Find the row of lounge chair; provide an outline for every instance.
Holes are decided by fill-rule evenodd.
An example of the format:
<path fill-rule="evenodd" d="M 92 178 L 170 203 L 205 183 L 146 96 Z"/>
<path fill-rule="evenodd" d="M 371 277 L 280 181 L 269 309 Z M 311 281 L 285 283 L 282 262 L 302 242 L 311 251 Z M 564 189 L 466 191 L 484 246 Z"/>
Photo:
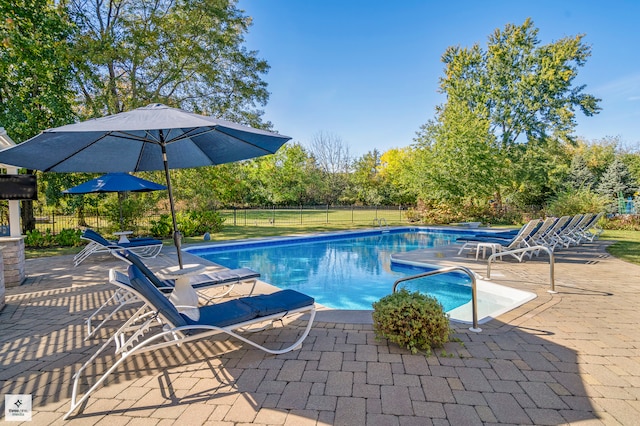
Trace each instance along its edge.
<path fill-rule="evenodd" d="M 491 236 L 479 234 L 457 238 L 457 240 L 463 243 L 457 254 L 461 255 L 464 251 L 475 251 L 477 260 L 480 251 L 489 248 L 494 253 L 509 255 L 521 262 L 526 255 L 530 258 L 538 252 L 536 250 L 524 251 L 518 249 L 542 246 L 554 251 L 559 247 L 567 248 L 572 245 L 578 245 L 586 241 L 594 241 L 603 231 L 598 222 L 604 213 L 587 213 L 585 214 L 577 214 L 573 216 L 551 217 L 544 219 L 533 219 L 516 231 L 495 233 Z"/>
<path fill-rule="evenodd" d="M 198 307 L 199 314 L 197 319 L 184 313 L 181 306 L 175 306 L 168 296 L 175 285 L 172 280 L 162 280 L 147 267 L 140 257 L 131 251 L 114 245 L 106 245 L 107 250 L 128 265 L 126 274 L 113 267 L 109 272 L 109 282 L 115 286 L 114 296 L 109 300 L 117 307 L 96 327 L 92 327 L 91 322 L 108 303 L 99 308 L 87 322 L 88 337 L 95 336 L 95 332 L 125 306 L 137 303 L 139 307 L 134 312 L 80 368 L 73 377 L 71 406 L 64 418 L 68 419 L 117 368 L 134 355 L 225 334 L 271 354 L 281 354 L 299 348 L 310 332 L 316 313 L 314 298 L 293 290 L 282 290 L 267 294 L 254 295 L 255 283 L 260 274 L 245 268 L 200 275 L 191 278 L 191 283 L 195 290 L 241 283 L 254 282 L 248 295 L 235 298 L 228 298 L 218 303 L 212 297 L 199 293 L 203 301 Z M 308 317 L 306 327 L 298 333 L 297 339 L 288 346 L 275 348 L 259 343 L 260 338 L 250 339 L 251 335 L 287 318 L 304 314 Z M 80 385 L 88 381 L 87 372 L 101 371 L 102 373 L 86 391 L 81 392 Z M 114 360 L 102 370 L 98 365 Z M 109 349 L 114 349 L 114 356 L 105 356 Z"/>

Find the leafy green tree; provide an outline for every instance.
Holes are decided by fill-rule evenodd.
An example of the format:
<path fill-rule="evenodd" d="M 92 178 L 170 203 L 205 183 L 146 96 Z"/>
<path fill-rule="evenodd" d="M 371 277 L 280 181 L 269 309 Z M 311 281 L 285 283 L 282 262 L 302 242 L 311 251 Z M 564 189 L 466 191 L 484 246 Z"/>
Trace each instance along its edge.
<path fill-rule="evenodd" d="M 297 143 L 284 145 L 276 154 L 265 157 L 260 163 L 261 169 L 261 181 L 269 195 L 269 201 L 274 204 L 287 206 L 308 204 L 311 200 L 313 195 L 310 190 L 313 181 L 318 179 L 319 173 L 312 159 L 304 147 Z"/>
<path fill-rule="evenodd" d="M 406 147 L 404 148 L 393 148 L 386 151 L 382 154 L 380 159 L 379 174 L 388 184 L 390 188 L 388 202 L 391 204 L 416 205 L 417 194 L 409 188 L 412 177 L 409 172 L 409 164 L 414 154 L 412 147 Z"/>
<path fill-rule="evenodd" d="M 508 160 L 510 165 L 505 174 L 509 179 L 509 186 L 504 187 L 503 191 L 507 193 L 512 203 L 527 211 L 534 211 L 543 209 L 547 201 L 563 188 L 569 168 L 570 161 L 565 146 L 561 145 L 558 140 L 550 139 L 533 140 L 526 144 L 519 144 L 512 147 Z"/>
<path fill-rule="evenodd" d="M 381 166 L 380 153 L 375 149 L 365 154 L 354 162 L 353 171 L 350 175 L 350 192 L 352 192 L 353 200 L 364 205 L 374 205 L 387 204 L 389 188 L 384 178 L 380 173 Z"/>
<path fill-rule="evenodd" d="M 578 109 L 588 117 L 599 112 L 598 99 L 584 92 L 585 85 L 574 86 L 574 81 L 579 67 L 583 66 L 590 55 L 590 47 L 583 42 L 584 36 L 566 37 L 549 44 L 542 45 L 532 21 L 528 18 L 521 26 L 507 24 L 503 30 L 497 29 L 489 38 L 486 51 L 477 44 L 469 48 L 449 47 L 441 57 L 445 67 L 444 75 L 440 80 L 440 90 L 448 97 L 445 105 L 437 108 L 436 120 L 424 125 L 416 141 L 421 156 L 416 163 L 421 181 L 420 194 L 458 203 L 463 196 L 486 197 L 489 192 L 488 186 L 493 185 L 493 196 L 499 206 L 502 202 L 502 192 L 506 190 L 524 202 L 541 201 L 554 192 L 558 177 L 567 171 L 555 154 L 562 151 L 562 144 L 574 142 L 575 113 Z M 471 148 L 463 147 L 472 144 Z"/>
<path fill-rule="evenodd" d="M 255 105 L 265 105 L 268 98 L 267 86 L 261 77 L 269 68 L 267 63 L 257 57 L 257 52 L 248 50 L 241 45 L 252 21 L 237 8 L 235 0 L 179 0 L 160 0 L 152 2 L 137 0 L 108 0 L 97 2 L 70 0 L 68 4 L 71 16 L 80 30 L 74 41 L 75 51 L 74 75 L 77 93 L 82 96 L 85 115 L 97 116 L 124 111 L 155 102 L 159 102 L 256 126 L 264 126 L 260 119 L 262 113 Z"/>
<path fill-rule="evenodd" d="M 213 210 L 228 206 L 241 207 L 250 201 L 250 194 L 252 182 L 248 174 L 249 162 L 237 162 L 221 165 L 171 171 L 174 194 L 175 198 L 190 211 L 200 211 Z"/>
<path fill-rule="evenodd" d="M 73 31 L 65 10 L 58 3 L 48 0 L 0 0 L 0 117 L 0 126 L 4 126 L 10 138 L 19 143 L 36 135 L 44 129 L 70 123 L 73 119 L 73 93 L 70 88 L 71 70 L 68 39 Z M 21 212 L 23 231 L 35 230 L 35 221 L 32 201 L 23 201 Z"/>
<path fill-rule="evenodd" d="M 36 135 L 44 129 L 69 123 L 73 118 L 73 93 L 70 89 L 71 71 L 68 38 L 72 33 L 73 29 L 63 8 L 49 0 L 0 0 L 0 40 L 2 44 L 0 51 L 0 122 L 12 139 L 18 143 Z"/>
<path fill-rule="evenodd" d="M 640 184 L 640 145 L 634 149 L 636 150 L 626 149 L 621 151 L 619 155 L 620 160 L 626 165 L 628 169 L 634 180 Z"/>
<path fill-rule="evenodd" d="M 418 179 L 417 191 L 421 198 L 445 201 L 459 207 L 475 201 L 486 204 L 493 195 L 498 182 L 504 177 L 505 161 L 499 155 L 495 139 L 489 131 L 489 121 L 474 114 L 464 102 L 450 102 L 439 110 L 437 121 L 427 123 L 421 130 L 416 139 L 416 160 L 413 164 L 412 172 Z"/>
<path fill-rule="evenodd" d="M 466 103 L 472 113 L 489 121 L 489 132 L 495 135 L 501 147 L 506 148 L 515 143 L 551 137 L 566 141 L 574 141 L 573 132 L 576 125 L 575 110 L 580 109 L 587 117 L 599 112 L 598 99 L 591 95 L 583 93 L 585 85 L 573 86 L 579 67 L 583 66 L 591 53 L 590 47 L 583 42 L 584 35 L 563 38 L 550 44 L 541 45 L 538 36 L 538 30 L 528 18 L 521 26 L 507 24 L 504 30 L 496 29 L 489 38 L 486 52 L 476 45 L 471 48 L 449 47 L 445 52 L 442 59 L 445 65 L 445 76 L 441 78 L 440 85 L 442 92 L 446 94 L 448 103 L 457 100 Z"/>
<path fill-rule="evenodd" d="M 578 155 L 584 158 L 586 165 L 593 175 L 597 182 L 609 165 L 614 161 L 621 142 L 618 137 L 607 137 L 601 139 L 590 141 L 579 140 L 577 145 L 568 147 L 571 157 Z"/>

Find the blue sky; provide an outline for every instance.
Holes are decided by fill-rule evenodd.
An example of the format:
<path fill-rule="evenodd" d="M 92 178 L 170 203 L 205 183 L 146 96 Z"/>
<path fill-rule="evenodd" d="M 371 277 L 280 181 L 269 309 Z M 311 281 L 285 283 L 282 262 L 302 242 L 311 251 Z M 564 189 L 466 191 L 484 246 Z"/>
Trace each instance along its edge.
<path fill-rule="evenodd" d="M 369 0 L 239 0 L 238 6 L 255 19 L 247 37 L 246 48 L 259 51 L 259 57 L 268 61 L 272 68 L 264 78 L 269 83 L 270 99 L 263 118 L 272 122 L 276 130 L 307 146 L 320 131 L 337 136 L 348 146 L 352 155 L 357 157 L 375 148 L 383 152 L 391 148 L 410 146 L 421 125 L 434 117 L 434 108 L 445 100 L 438 92 L 438 81 L 444 70 L 440 57 L 448 46 L 471 47 L 475 42 L 485 49 L 489 34 L 509 23 L 520 25 L 529 16 L 539 30 L 539 38 L 544 45 L 566 36 L 586 35 L 584 41 L 592 47 L 592 55 L 579 71 L 575 84 L 586 84 L 585 92 L 601 98 L 602 111 L 594 117 L 584 117 L 579 111 L 576 135 L 591 140 L 618 136 L 627 148 L 640 148 L 640 0 L 554 0 L 519 1 L 515 0 L 422 1 L 414 0 L 387 1 Z"/>

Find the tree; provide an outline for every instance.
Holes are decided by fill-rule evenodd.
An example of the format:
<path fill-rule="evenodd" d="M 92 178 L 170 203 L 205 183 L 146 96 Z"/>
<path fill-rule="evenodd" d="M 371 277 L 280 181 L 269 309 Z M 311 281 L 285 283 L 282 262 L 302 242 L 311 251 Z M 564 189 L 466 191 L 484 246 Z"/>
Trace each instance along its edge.
<path fill-rule="evenodd" d="M 309 148 L 311 155 L 322 174 L 321 189 L 323 201 L 327 204 L 336 203 L 347 185 L 347 179 L 350 168 L 351 159 L 348 147 L 339 136 L 324 132 L 318 132 L 313 138 Z"/>
<path fill-rule="evenodd" d="M 0 38 L 2 45 L 0 52 L 0 123 L 17 143 L 22 142 L 49 127 L 54 127 L 69 123 L 73 118 L 73 93 L 70 89 L 71 70 L 68 39 L 73 29 L 69 22 L 64 9 L 47 0 L 26 1 L 22 0 L 0 0 L 0 13 L 3 18 L 0 22 Z"/>
<path fill-rule="evenodd" d="M 257 52 L 247 50 L 241 45 L 252 20 L 235 7 L 235 0 L 160 0 L 152 2 L 137 0 L 108 0 L 97 2 L 69 0 L 69 10 L 80 31 L 74 41 L 76 51 L 74 72 L 76 89 L 83 99 L 84 113 L 89 116 L 98 116 L 125 111 L 154 102 L 159 102 L 196 112 L 209 114 L 258 127 L 265 126 L 260 119 L 262 112 L 255 106 L 264 105 L 268 99 L 267 84 L 260 78 L 269 68 L 266 62 L 257 57 Z"/>
<path fill-rule="evenodd" d="M 386 199 L 385 183 L 383 178 L 380 174 L 380 153 L 375 149 L 365 154 L 354 162 L 353 171 L 350 175 L 350 179 L 351 183 L 350 188 L 353 195 L 354 201 L 367 205 L 379 205 L 384 203 Z"/>
<path fill-rule="evenodd" d="M 310 190 L 313 186 L 313 181 L 318 179 L 319 173 L 307 151 L 298 142 L 290 145 L 288 144 L 279 149 L 277 153 L 266 157 L 260 162 L 261 170 L 261 181 L 267 193 L 271 195 L 269 201 L 275 204 L 288 206 L 305 204 L 311 200 L 313 196 Z"/>
<path fill-rule="evenodd" d="M 437 120 L 426 124 L 416 138 L 417 153 L 412 172 L 418 179 L 417 192 L 423 200 L 429 199 L 445 201 L 459 207 L 475 200 L 485 204 L 492 197 L 498 182 L 503 179 L 506 165 L 500 156 L 493 135 L 488 131 L 489 121 L 472 113 L 464 102 L 450 101 L 438 112 Z"/>
<path fill-rule="evenodd" d="M 584 35 L 564 38 L 542 46 L 531 20 L 527 19 L 521 26 L 507 24 L 504 30 L 497 29 L 489 38 L 486 51 L 477 44 L 470 48 L 448 47 L 442 57 L 445 67 L 444 76 L 440 80 L 440 89 L 447 97 L 446 103 L 436 109 L 436 119 L 423 126 L 416 141 L 421 153 L 420 179 L 430 178 L 433 182 L 423 187 L 421 193 L 445 199 L 458 200 L 465 194 L 472 196 L 486 196 L 491 184 L 497 205 L 501 204 L 505 189 L 524 201 L 539 203 L 555 191 L 549 182 L 559 182 L 558 176 L 567 171 L 557 154 L 563 151 L 562 144 L 574 142 L 575 114 L 576 108 L 589 117 L 599 111 L 598 100 L 591 95 L 583 93 L 585 86 L 573 86 L 579 67 L 583 66 L 590 55 L 590 47 L 583 43 Z"/>
<path fill-rule="evenodd" d="M 584 158 L 587 167 L 593 174 L 596 180 L 600 179 L 606 169 L 614 160 L 616 156 L 616 152 L 621 142 L 618 137 L 608 137 L 590 141 L 579 140 L 577 145 L 568 147 L 572 157 L 578 155 Z"/>
<path fill-rule="evenodd" d="M 0 124 L 15 141 L 20 143 L 48 128 L 66 124 L 73 120 L 73 93 L 70 88 L 71 70 L 68 39 L 73 30 L 64 9 L 52 1 L 44 0 L 25 1 L 21 0 L 0 0 L 0 38 L 2 45 L 0 49 Z M 21 211 L 23 231 L 35 229 L 35 221 L 32 201 L 23 201 Z"/>
<path fill-rule="evenodd" d="M 495 135 L 501 147 L 506 148 L 517 142 L 553 137 L 565 141 L 574 141 L 573 132 L 576 125 L 575 110 L 580 109 L 587 117 L 599 113 L 598 99 L 591 95 L 583 93 L 585 85 L 573 86 L 579 67 L 583 66 L 591 53 L 590 47 L 583 42 L 584 35 L 563 38 L 550 44 L 540 45 L 538 30 L 528 18 L 520 27 L 509 23 L 503 31 L 497 29 L 489 38 L 487 50 L 483 51 L 477 44 L 471 48 L 449 47 L 442 57 L 445 67 L 445 76 L 440 79 L 441 91 L 446 94 L 448 102 L 457 101 L 465 102 L 471 112 L 490 123 L 489 132 Z"/>
<path fill-rule="evenodd" d="M 392 204 L 409 204 L 414 205 L 416 202 L 417 194 L 409 188 L 412 176 L 409 172 L 409 166 L 411 159 L 414 155 L 414 150 L 410 147 L 405 148 L 393 148 L 386 151 L 382 154 L 380 158 L 379 175 L 388 183 L 390 190 L 388 201 Z"/>
<path fill-rule="evenodd" d="M 595 183 L 595 176 L 588 167 L 586 161 L 582 155 L 577 154 L 572 157 L 571 166 L 567 180 L 567 186 L 572 189 L 580 189 L 591 190 Z"/>
<path fill-rule="evenodd" d="M 632 196 L 638 189 L 638 182 L 634 180 L 625 164 L 620 159 L 616 158 L 609 166 L 603 175 L 596 189 L 596 192 L 606 197 L 610 200 L 610 212 L 617 212 L 617 200 L 620 195 L 624 198 Z"/>

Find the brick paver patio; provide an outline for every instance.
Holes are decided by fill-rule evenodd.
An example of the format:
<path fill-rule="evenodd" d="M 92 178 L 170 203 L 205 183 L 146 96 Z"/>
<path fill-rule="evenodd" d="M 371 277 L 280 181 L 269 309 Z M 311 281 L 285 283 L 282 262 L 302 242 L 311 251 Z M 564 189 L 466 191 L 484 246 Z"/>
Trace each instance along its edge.
<path fill-rule="evenodd" d="M 535 292 L 538 298 L 483 325 L 481 334 L 468 331 L 468 325 L 454 324 L 456 340 L 429 357 L 413 355 L 395 345 L 376 341 L 370 324 L 362 324 L 362 315 L 322 311 L 302 349 L 275 357 L 230 340 L 205 341 L 132 357 L 95 393 L 69 424 L 140 425 L 349 425 L 584 424 L 640 424 L 640 334 L 638 330 L 640 303 L 640 267 L 614 259 L 605 252 L 605 242 L 597 242 L 557 253 L 555 273 L 558 294 L 547 294 L 549 276 L 546 258 L 523 263 L 501 262 L 491 268 L 494 282 Z M 33 398 L 33 425 L 61 424 L 69 407 L 71 376 L 99 345 L 101 338 L 84 341 L 84 319 L 112 293 L 106 280 L 108 268 L 124 266 L 114 259 L 96 256 L 74 269 L 70 256 L 27 260 L 25 284 L 7 290 L 5 307 L 0 313 L 0 420 L 4 422 L 4 394 L 31 394 Z M 275 328 L 265 332 L 265 340 L 292 341 L 287 328 Z M 486 271 L 486 264 L 469 259 L 466 264 L 483 275 Z M 173 261 L 165 252 L 153 262 L 157 266 Z"/>

